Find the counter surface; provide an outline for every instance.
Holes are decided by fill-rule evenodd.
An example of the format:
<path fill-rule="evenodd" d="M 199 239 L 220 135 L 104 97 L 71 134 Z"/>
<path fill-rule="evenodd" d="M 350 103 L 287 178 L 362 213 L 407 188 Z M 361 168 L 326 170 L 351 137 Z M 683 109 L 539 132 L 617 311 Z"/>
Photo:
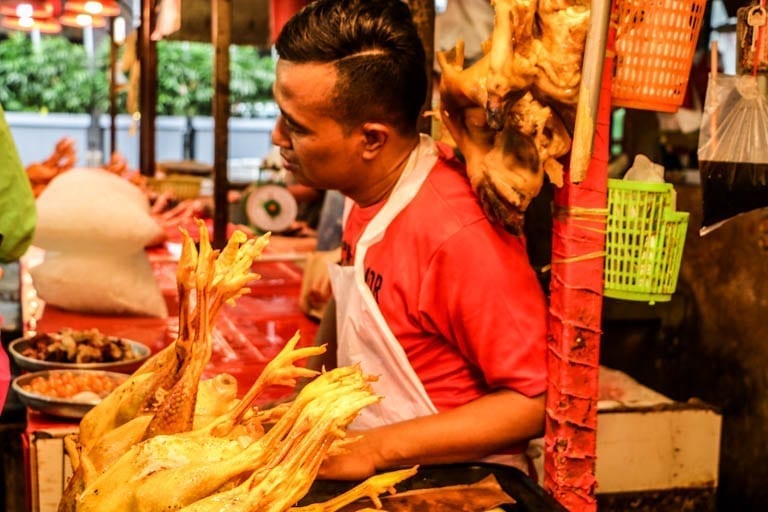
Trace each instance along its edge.
<path fill-rule="evenodd" d="M 215 323 L 211 360 L 204 370 L 203 379 L 224 372 L 234 375 L 238 382 L 238 393 L 242 396 L 253 383 L 266 365 L 298 330 L 302 336 L 299 346 L 312 345 L 318 325 L 299 309 L 302 270 L 296 261 L 296 250 L 286 262 L 280 259 L 280 252 L 271 251 L 269 261 L 257 261 L 252 269 L 263 277 L 249 285 L 250 293 L 239 298 L 234 305 L 223 307 Z M 165 247 L 147 251 L 157 280 L 168 306 L 169 318 L 94 315 L 75 313 L 47 305 L 37 324 L 37 332 L 54 332 L 66 327 L 77 329 L 96 328 L 106 334 L 128 338 L 147 344 L 154 354 L 172 341 L 178 331 L 178 301 L 176 285 L 176 261 Z M 71 472 L 63 453 L 62 436 L 77 430 L 79 422 L 29 411 L 22 441 L 27 477 L 27 495 L 28 509 L 37 512 L 54 512 L 64 485 Z M 283 397 L 292 391 L 288 388 L 272 388 L 262 394 L 256 402 L 263 403 Z M 301 240 L 299 247 L 308 247 L 307 241 Z"/>

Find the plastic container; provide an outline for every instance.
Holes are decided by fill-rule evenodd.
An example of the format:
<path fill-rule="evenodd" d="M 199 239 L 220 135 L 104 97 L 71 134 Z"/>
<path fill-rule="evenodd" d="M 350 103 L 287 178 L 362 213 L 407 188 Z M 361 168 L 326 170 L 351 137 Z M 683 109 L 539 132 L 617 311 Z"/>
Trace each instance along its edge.
<path fill-rule="evenodd" d="M 162 193 L 167 191 L 171 191 L 177 200 L 194 199 L 200 196 L 201 192 L 202 178 L 193 176 L 188 176 L 174 175 L 163 178 L 147 178 L 147 184 L 148 188 L 158 193 Z"/>
<path fill-rule="evenodd" d="M 661 302 L 669 301 L 676 289 L 689 217 L 688 212 L 674 212 L 674 190 L 672 185 L 667 183 L 650 183 L 609 179 L 608 184 L 608 212 L 606 228 L 606 252 L 604 272 L 604 296 L 613 298 L 638 301 Z"/>
<path fill-rule="evenodd" d="M 613 106 L 674 113 L 683 103 L 707 0 L 616 0 L 614 6 L 614 19 L 616 23 L 616 63 L 612 87 Z"/>

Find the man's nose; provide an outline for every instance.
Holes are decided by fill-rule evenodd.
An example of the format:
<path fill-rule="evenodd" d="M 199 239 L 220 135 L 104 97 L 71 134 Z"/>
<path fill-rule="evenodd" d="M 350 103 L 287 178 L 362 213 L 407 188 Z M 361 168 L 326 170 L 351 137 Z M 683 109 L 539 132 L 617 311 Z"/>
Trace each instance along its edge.
<path fill-rule="evenodd" d="M 286 148 L 290 148 L 290 139 L 286 136 L 285 131 L 284 121 L 282 116 L 278 116 L 276 121 L 275 126 L 272 132 L 272 143 L 277 146 Z"/>

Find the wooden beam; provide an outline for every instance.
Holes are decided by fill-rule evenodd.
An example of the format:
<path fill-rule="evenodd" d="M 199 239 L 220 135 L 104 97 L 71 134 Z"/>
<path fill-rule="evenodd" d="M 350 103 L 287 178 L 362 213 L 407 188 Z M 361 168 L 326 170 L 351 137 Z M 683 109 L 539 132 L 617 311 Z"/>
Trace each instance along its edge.
<path fill-rule="evenodd" d="M 110 40 L 109 65 L 109 107 L 110 129 L 110 153 L 106 157 L 106 161 L 109 162 L 112 154 L 117 150 L 116 133 L 117 101 L 117 87 L 116 83 L 117 75 L 117 58 L 118 46 L 115 41 L 115 17 L 110 20 L 110 28 L 109 32 Z"/>
<path fill-rule="evenodd" d="M 610 144 L 611 87 L 613 68 L 613 39 L 609 32 L 608 52 L 590 57 L 604 59 L 595 129 L 596 133 L 588 170 L 582 182 L 574 185 L 569 177 L 562 187 L 555 191 L 550 292 L 548 356 L 548 380 L 544 463 L 545 488 L 570 512 L 593 512 L 597 511 L 595 470 L 596 463 L 599 361 L 603 299 L 603 278 L 607 192 L 607 172 Z"/>
<path fill-rule="evenodd" d="M 269 49 L 271 44 L 269 24 L 270 0 L 232 0 L 232 11 L 238 15 L 232 18 L 230 35 L 232 43 L 238 45 L 249 45 L 264 49 Z M 195 41 L 213 43 L 212 18 L 213 0 L 183 0 L 181 15 L 181 29 L 167 36 L 167 40 Z M 281 2 L 288 2 L 288 0 L 277 0 Z"/>
<path fill-rule="evenodd" d="M 229 49 L 231 41 L 232 13 L 232 0 L 212 0 L 212 40 L 214 48 L 213 108 L 214 126 L 214 211 L 213 244 L 214 248 L 220 249 L 224 247 L 227 240 L 228 208 L 228 193 L 229 185 L 227 173 L 228 155 L 228 127 L 230 103 L 229 98 L 229 82 L 230 78 L 229 59 Z"/>
<path fill-rule="evenodd" d="M 141 0 L 141 17 L 139 50 L 140 70 L 139 102 L 140 118 L 140 161 L 139 165 L 141 174 L 148 176 L 155 176 L 155 128 L 157 93 L 156 87 L 157 77 L 157 65 L 156 44 L 151 39 L 151 33 L 156 21 L 155 0 Z"/>
<path fill-rule="evenodd" d="M 425 112 L 431 110 L 432 106 L 432 75 L 434 56 L 435 11 L 435 5 L 434 0 L 410 0 L 409 3 L 413 19 L 422 42 L 426 56 L 427 90 L 426 99 L 421 112 Z M 431 131 L 432 122 L 431 118 L 422 116 L 419 123 L 419 131 L 430 135 Z"/>

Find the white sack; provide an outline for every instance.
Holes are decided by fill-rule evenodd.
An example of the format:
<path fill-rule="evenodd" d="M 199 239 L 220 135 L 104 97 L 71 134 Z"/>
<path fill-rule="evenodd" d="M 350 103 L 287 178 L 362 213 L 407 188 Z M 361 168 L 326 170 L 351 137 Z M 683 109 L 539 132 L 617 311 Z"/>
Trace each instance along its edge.
<path fill-rule="evenodd" d="M 59 253 L 47 250 L 43 263 L 29 270 L 39 297 L 49 304 L 71 311 L 105 314 L 120 314 L 167 317 L 167 307 L 148 260 L 144 253 L 104 257 L 96 253 Z"/>
<path fill-rule="evenodd" d="M 70 249 L 78 250 L 107 249 L 123 254 L 143 251 L 145 246 L 162 235 L 162 229 L 150 214 L 148 200 L 140 189 L 126 180 L 105 170 L 84 168 L 66 171 L 53 179 L 36 201 L 38 217 L 34 244 L 44 249 L 62 251 Z"/>

